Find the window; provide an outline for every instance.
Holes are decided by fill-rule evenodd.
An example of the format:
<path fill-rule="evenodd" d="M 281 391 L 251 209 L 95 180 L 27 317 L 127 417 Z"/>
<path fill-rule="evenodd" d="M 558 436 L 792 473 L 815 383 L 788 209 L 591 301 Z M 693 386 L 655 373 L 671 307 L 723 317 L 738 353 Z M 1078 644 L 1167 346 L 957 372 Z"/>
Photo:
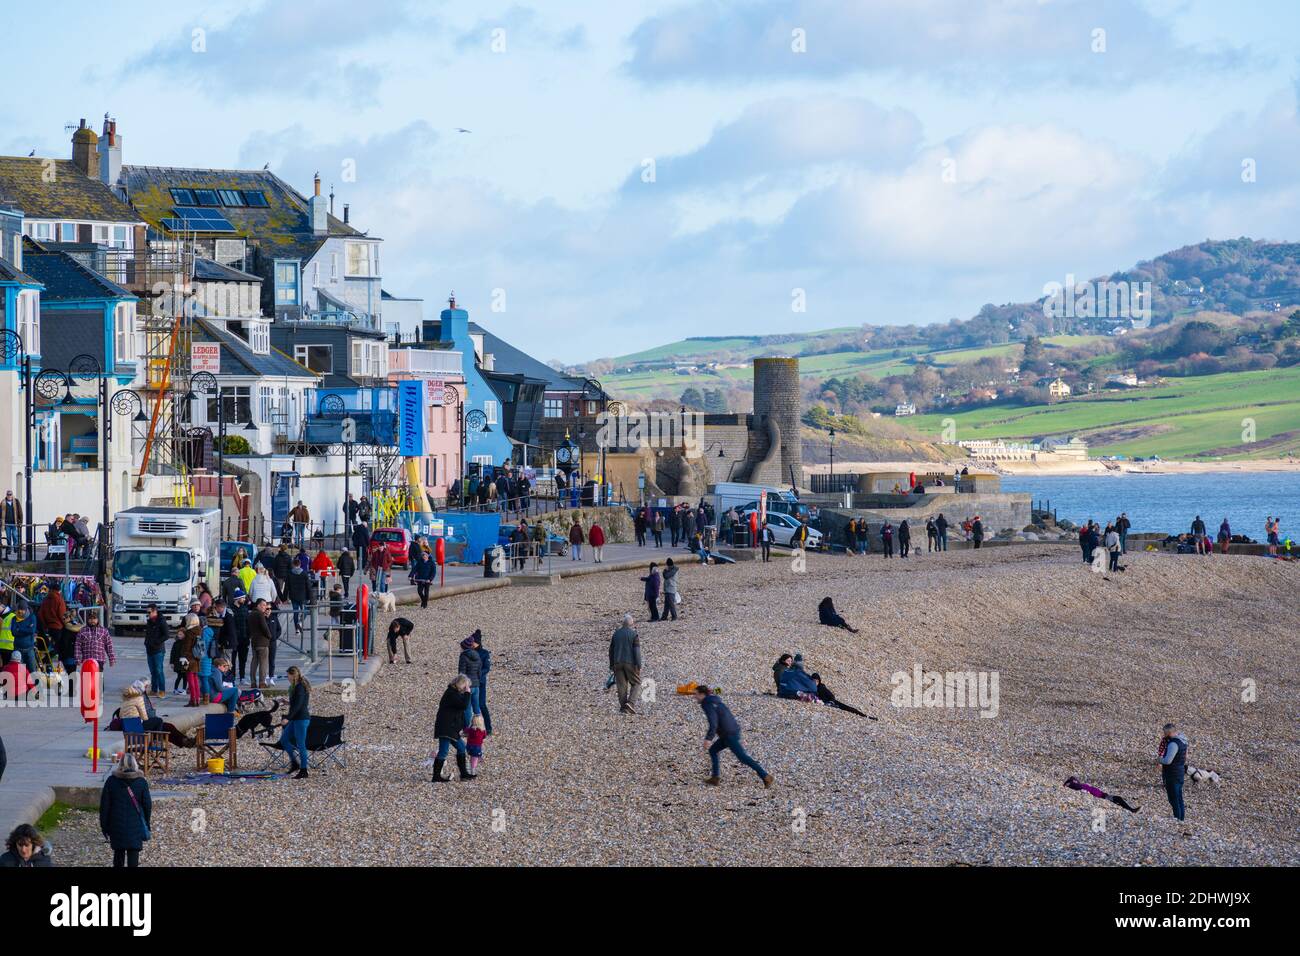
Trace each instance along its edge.
<path fill-rule="evenodd" d="M 112 226 L 112 247 L 118 249 L 123 249 L 127 248 L 128 232 L 128 226 Z"/>
<path fill-rule="evenodd" d="M 262 191 L 246 190 L 242 190 L 242 196 L 247 206 L 258 208 L 267 208 L 269 205 L 267 199 Z"/>
<path fill-rule="evenodd" d="M 348 276 L 367 276 L 371 275 L 370 263 L 369 244 L 360 242 L 347 242 L 346 247 L 347 260 L 346 265 Z"/>
<path fill-rule="evenodd" d="M 330 257 L 331 261 L 331 282 L 337 282 L 339 277 L 338 266 L 338 252 L 332 252 Z"/>
<path fill-rule="evenodd" d="M 270 348 L 270 337 L 269 324 L 264 322 L 252 322 L 249 326 L 249 342 L 251 350 L 256 354 L 265 355 L 269 354 Z"/>
<path fill-rule="evenodd" d="M 114 364 L 123 364 L 135 361 L 135 307 L 133 303 L 124 302 L 117 305 L 114 311 Z"/>
<path fill-rule="evenodd" d="M 298 288 L 299 266 L 296 261 L 288 260 L 276 260 L 275 267 L 275 305 L 296 305 L 300 302 Z"/>
<path fill-rule="evenodd" d="M 546 399 L 544 403 L 544 417 L 549 418 L 558 418 L 563 417 L 563 399 Z"/>
<path fill-rule="evenodd" d="M 471 461 L 477 464 L 489 466 L 493 465 L 493 459 L 491 455 L 473 455 Z"/>
<path fill-rule="evenodd" d="M 228 189 L 223 189 L 217 191 L 222 204 L 226 206 L 241 207 L 245 205 L 243 197 L 238 190 Z"/>
<path fill-rule="evenodd" d="M 318 289 L 320 288 L 320 265 L 318 262 L 312 264 L 312 282 L 313 288 Z"/>
<path fill-rule="evenodd" d="M 200 206 L 215 207 L 220 205 L 219 199 L 216 191 L 211 189 L 194 189 L 195 205 Z"/>
<path fill-rule="evenodd" d="M 109 245 L 109 225 L 92 224 L 92 241 L 97 244 L 104 245 Z"/>
<path fill-rule="evenodd" d="M 494 400 L 485 400 L 483 404 L 483 409 L 486 415 L 488 424 L 497 424 L 497 409 L 498 403 Z"/>
<path fill-rule="evenodd" d="M 41 351 L 40 342 L 40 302 L 39 293 L 35 291 L 24 291 L 19 293 L 17 304 L 16 326 L 29 355 L 39 355 Z"/>
<path fill-rule="evenodd" d="M 46 222 L 36 222 L 31 224 L 33 237 L 38 241 L 51 241 L 55 240 L 54 224 Z"/>
<path fill-rule="evenodd" d="M 193 190 L 186 188 L 174 188 L 170 190 L 170 194 L 174 203 L 180 205 L 192 206 L 197 204 Z"/>
<path fill-rule="evenodd" d="M 295 345 L 294 357 L 296 361 L 313 371 L 324 374 L 333 373 L 332 345 Z"/>
<path fill-rule="evenodd" d="M 61 230 L 60 241 L 67 243 L 73 243 L 77 241 L 77 227 L 75 223 L 69 222 L 65 222 L 61 224 Z"/>
<path fill-rule="evenodd" d="M 222 406 L 219 411 L 216 397 L 207 397 L 207 422 L 212 425 L 219 423 L 219 413 L 224 416 L 225 425 L 251 423 L 251 409 L 250 388 L 246 386 L 221 386 L 220 393 Z"/>
<path fill-rule="evenodd" d="M 587 403 L 587 415 L 595 415 L 598 411 L 598 402 L 590 400 Z"/>
<path fill-rule="evenodd" d="M 386 377 L 388 373 L 387 362 L 387 343 L 360 339 L 354 339 L 351 345 L 351 375 L 356 376 L 378 378 Z"/>
<path fill-rule="evenodd" d="M 259 419 L 264 424 L 272 423 L 276 407 L 275 388 L 268 386 L 259 386 Z"/>

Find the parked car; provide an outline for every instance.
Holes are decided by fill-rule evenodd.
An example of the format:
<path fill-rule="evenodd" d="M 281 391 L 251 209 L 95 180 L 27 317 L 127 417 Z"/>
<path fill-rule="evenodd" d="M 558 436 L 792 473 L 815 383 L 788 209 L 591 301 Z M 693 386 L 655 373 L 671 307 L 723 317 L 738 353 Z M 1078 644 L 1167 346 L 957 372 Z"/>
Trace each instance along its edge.
<path fill-rule="evenodd" d="M 767 516 L 768 527 L 772 530 L 775 542 L 780 545 L 789 546 L 795 531 L 799 528 L 800 522 L 789 515 L 777 512 L 769 512 Z M 808 530 L 807 549 L 820 549 L 822 542 L 822 532 L 809 526 Z M 748 522 L 750 512 L 746 511 L 741 517 L 742 522 Z"/>
<path fill-rule="evenodd" d="M 555 556 L 567 556 L 569 548 L 569 542 L 567 538 L 548 531 L 546 541 L 547 549 L 545 553 Z M 516 526 L 512 524 L 502 524 L 498 531 L 498 544 L 505 549 L 510 543 L 510 536 Z M 530 526 L 530 536 L 532 530 Z"/>
<path fill-rule="evenodd" d="M 235 553 L 242 548 L 247 559 L 251 562 L 255 560 L 258 550 L 252 542 L 242 541 L 222 541 L 220 547 L 220 565 L 222 577 L 229 575 Z"/>
<path fill-rule="evenodd" d="M 372 533 L 369 551 L 372 556 L 381 547 L 385 547 L 389 550 L 394 566 L 407 567 L 410 546 L 413 539 L 411 532 L 406 529 L 394 527 L 376 528 Z"/>

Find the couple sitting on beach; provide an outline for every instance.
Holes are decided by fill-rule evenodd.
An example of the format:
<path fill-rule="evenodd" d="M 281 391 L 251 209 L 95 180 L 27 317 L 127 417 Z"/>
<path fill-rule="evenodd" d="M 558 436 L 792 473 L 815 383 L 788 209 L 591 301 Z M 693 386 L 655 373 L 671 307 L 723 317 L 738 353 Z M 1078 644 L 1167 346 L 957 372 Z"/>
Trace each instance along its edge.
<path fill-rule="evenodd" d="M 777 689 L 777 695 L 783 699 L 797 700 L 831 706 L 862 716 L 869 716 L 838 700 L 834 694 L 817 673 L 809 674 L 804 670 L 802 654 L 791 655 L 786 653 L 781 655 L 773 667 L 773 674 Z"/>

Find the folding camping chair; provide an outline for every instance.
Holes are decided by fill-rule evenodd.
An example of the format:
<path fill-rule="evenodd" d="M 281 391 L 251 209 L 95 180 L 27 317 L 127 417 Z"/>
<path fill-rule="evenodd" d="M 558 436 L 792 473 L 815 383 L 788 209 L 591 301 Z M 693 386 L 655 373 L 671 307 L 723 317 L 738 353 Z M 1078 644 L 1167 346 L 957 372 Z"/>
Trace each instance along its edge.
<path fill-rule="evenodd" d="M 152 767 L 160 765 L 164 773 L 170 772 L 170 743 L 168 731 L 146 731 L 140 718 L 132 717 L 120 719 L 124 740 L 124 752 L 134 754 L 145 773 L 149 773 Z"/>
<path fill-rule="evenodd" d="M 229 769 L 237 769 L 237 736 L 234 713 L 229 712 L 219 714 L 205 714 L 203 725 L 198 728 L 195 745 L 196 749 L 196 770 L 203 771 L 209 758 L 224 758 Z"/>
<path fill-rule="evenodd" d="M 329 717 L 311 716 L 306 737 L 309 768 L 320 769 L 331 763 L 346 770 L 346 758 L 342 751 L 346 745 L 342 738 L 344 715 Z M 286 771 L 289 766 L 289 756 L 282 746 L 283 732 L 280 739 L 273 743 L 259 742 L 267 757 L 267 763 L 263 769 L 278 772 Z"/>

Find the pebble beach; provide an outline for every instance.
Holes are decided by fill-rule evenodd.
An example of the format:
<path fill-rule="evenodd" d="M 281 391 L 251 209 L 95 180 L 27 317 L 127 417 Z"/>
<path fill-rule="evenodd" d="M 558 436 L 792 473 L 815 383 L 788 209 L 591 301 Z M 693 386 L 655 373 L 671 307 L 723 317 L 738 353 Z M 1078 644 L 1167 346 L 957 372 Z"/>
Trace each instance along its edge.
<path fill-rule="evenodd" d="M 457 596 L 396 612 L 415 620 L 411 664 L 387 665 L 362 688 L 315 687 L 312 713 L 346 715 L 350 766 L 296 780 L 155 789 L 183 795 L 155 802 L 153 833 L 141 865 L 934 865 L 1298 865 L 1300 842 L 1295 783 L 1300 766 L 1295 719 L 1300 687 L 1296 564 L 1249 557 L 1198 558 L 1159 553 L 1130 554 L 1124 573 L 1094 574 L 1071 546 L 1028 544 L 900 559 L 810 555 L 801 571 L 786 557 L 725 567 L 682 566 L 680 621 L 645 623 L 639 572 L 621 571 Z M 489 699 L 495 729 L 474 782 L 436 784 L 426 767 L 437 700 L 454 675 L 459 641 L 477 627 L 493 654 Z M 777 779 L 771 790 L 724 751 L 721 787 L 706 786 L 705 720 L 693 698 L 674 692 L 690 679 L 716 686 L 740 722 L 746 747 Z M 997 673 L 996 714 L 971 707 L 896 706 L 898 675 L 922 671 Z M 613 691 L 604 691 L 609 637 L 625 610 L 636 614 L 645 661 L 637 715 L 620 715 Z M 1171 818 L 1155 757 L 1160 726 L 1172 719 L 1190 742 L 1189 764 L 1218 772 L 1223 783 L 1186 785 L 1187 822 Z M 781 652 L 800 653 L 841 699 L 878 719 L 775 697 L 770 667 Z M 52 836 L 59 864 L 105 864 L 110 857 L 92 814 L 72 813 Z M 1135 815 L 1061 784 L 1071 774 L 1141 807 Z M 818 626 L 816 603 L 827 594 L 860 634 Z M 686 554 L 646 549 L 647 561 Z M 261 765 L 251 745 L 243 768 Z"/>

